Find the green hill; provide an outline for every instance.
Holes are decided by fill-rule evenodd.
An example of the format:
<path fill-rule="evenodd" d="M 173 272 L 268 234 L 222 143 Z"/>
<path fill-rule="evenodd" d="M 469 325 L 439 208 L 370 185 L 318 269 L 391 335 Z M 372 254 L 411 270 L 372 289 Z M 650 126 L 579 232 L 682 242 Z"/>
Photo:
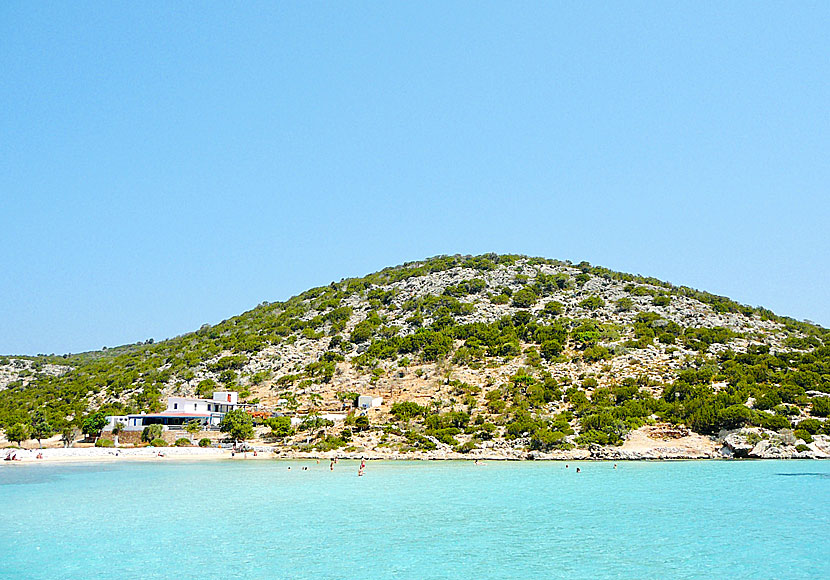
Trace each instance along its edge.
<path fill-rule="evenodd" d="M 488 254 L 480 256 L 441 256 L 314 288 L 283 302 L 264 302 L 246 313 L 176 338 L 66 356 L 0 356 L 0 429 L 41 421 L 59 432 L 81 424 L 85 416 L 99 410 L 110 414 L 162 410 L 165 398 L 173 394 L 209 396 L 214 388 L 238 390 L 244 399 L 284 413 L 301 415 L 340 408 L 358 392 L 384 396 L 384 406 L 372 417 L 376 443 L 414 451 L 442 446 L 463 451 L 497 443 L 539 451 L 619 444 L 630 430 L 656 423 L 683 425 L 702 435 L 753 425 L 774 433 L 794 429 L 799 437 L 826 432 L 830 384 L 830 330 L 704 292 L 590 265 L 521 256 Z M 335 436 L 314 434 L 308 446 L 338 446 Z"/>

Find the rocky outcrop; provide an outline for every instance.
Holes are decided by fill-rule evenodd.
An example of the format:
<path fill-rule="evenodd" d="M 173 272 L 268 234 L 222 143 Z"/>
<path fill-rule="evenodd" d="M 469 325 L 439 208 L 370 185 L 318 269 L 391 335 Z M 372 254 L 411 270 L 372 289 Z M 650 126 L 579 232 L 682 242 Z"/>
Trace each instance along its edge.
<path fill-rule="evenodd" d="M 732 433 L 723 438 L 723 445 L 720 452 L 723 457 L 732 458 L 743 458 L 748 457 L 750 452 L 754 449 L 754 445 L 748 441 L 744 436 L 739 433 Z"/>
<path fill-rule="evenodd" d="M 779 432 L 758 428 L 748 428 L 724 434 L 722 438 L 721 456 L 727 458 L 776 459 L 821 459 L 830 458 L 830 437 L 817 435 L 811 444 L 807 444 L 804 440 L 795 438 L 790 431 L 786 430 Z"/>

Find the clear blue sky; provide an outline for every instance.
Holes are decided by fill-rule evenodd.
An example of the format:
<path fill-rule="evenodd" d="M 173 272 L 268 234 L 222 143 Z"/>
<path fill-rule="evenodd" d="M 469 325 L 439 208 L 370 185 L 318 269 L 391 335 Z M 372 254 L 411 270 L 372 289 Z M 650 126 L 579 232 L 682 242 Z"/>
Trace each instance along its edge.
<path fill-rule="evenodd" d="M 500 252 L 583 261 L 703 289 L 830 326 L 830 4 L 823 2 L 638 3 L 526 2 L 401 3 L 7 2 L 0 8 L 0 353 L 65 353 L 173 336 L 334 280 L 437 254 Z"/>

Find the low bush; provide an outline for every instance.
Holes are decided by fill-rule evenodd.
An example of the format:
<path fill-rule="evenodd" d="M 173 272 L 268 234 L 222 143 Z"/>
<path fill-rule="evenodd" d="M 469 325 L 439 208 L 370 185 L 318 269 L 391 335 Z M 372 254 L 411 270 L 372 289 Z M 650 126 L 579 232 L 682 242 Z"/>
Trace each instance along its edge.
<path fill-rule="evenodd" d="M 169 445 L 168 444 L 164 439 L 160 438 L 154 438 L 150 443 L 151 446 L 156 447 L 166 447 Z"/>
<path fill-rule="evenodd" d="M 476 448 L 476 444 L 472 441 L 468 441 L 456 447 L 454 451 L 461 453 L 468 453 Z"/>
<path fill-rule="evenodd" d="M 800 444 L 796 446 L 796 450 L 799 452 L 809 451 L 810 449 L 807 445 L 803 444 Z"/>
<path fill-rule="evenodd" d="M 190 446 L 191 444 L 190 440 L 186 438 L 179 438 L 175 441 L 174 445 L 178 447 L 183 447 Z"/>
<path fill-rule="evenodd" d="M 109 439 L 105 439 L 101 438 L 103 439 L 98 439 L 95 443 L 95 447 L 108 447 L 106 448 L 114 447 L 114 442 Z"/>
<path fill-rule="evenodd" d="M 437 445 L 427 437 L 419 433 L 412 431 L 404 433 L 408 443 L 416 448 L 424 450 L 432 450 L 436 449 Z"/>
<path fill-rule="evenodd" d="M 199 442 L 199 447 L 210 447 L 211 445 L 211 440 L 208 438 L 201 438 Z"/>
<path fill-rule="evenodd" d="M 824 397 L 820 396 L 812 398 L 812 406 L 811 413 L 813 416 L 824 417 L 828 417 L 830 414 L 830 397 Z"/>
<path fill-rule="evenodd" d="M 802 430 L 807 432 L 810 434 L 818 434 L 822 427 L 822 422 L 815 419 L 806 419 L 799 422 L 796 426 L 797 430 Z"/>
<path fill-rule="evenodd" d="M 793 434 L 797 439 L 801 439 L 810 444 L 813 440 L 811 434 L 807 431 L 803 429 L 796 429 Z"/>

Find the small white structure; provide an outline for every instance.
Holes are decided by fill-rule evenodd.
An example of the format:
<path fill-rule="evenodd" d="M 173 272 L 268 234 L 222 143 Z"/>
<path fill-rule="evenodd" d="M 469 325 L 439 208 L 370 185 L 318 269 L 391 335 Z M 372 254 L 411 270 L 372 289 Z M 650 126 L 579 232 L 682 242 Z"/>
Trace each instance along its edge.
<path fill-rule="evenodd" d="M 362 409 L 368 409 L 378 407 L 383 403 L 382 397 L 369 395 L 359 395 L 357 402 L 357 406 Z"/>
<path fill-rule="evenodd" d="M 235 409 L 250 406 L 238 403 L 238 393 L 231 391 L 216 391 L 210 399 L 205 399 L 185 397 L 169 397 L 167 403 L 167 409 L 161 413 L 151 414 L 145 413 L 121 416 L 108 416 L 106 430 L 111 430 L 117 421 L 125 424 L 125 431 L 139 431 L 150 424 L 160 424 L 169 429 L 182 429 L 185 424 L 193 420 L 198 420 L 205 429 L 216 428 L 226 413 Z"/>

